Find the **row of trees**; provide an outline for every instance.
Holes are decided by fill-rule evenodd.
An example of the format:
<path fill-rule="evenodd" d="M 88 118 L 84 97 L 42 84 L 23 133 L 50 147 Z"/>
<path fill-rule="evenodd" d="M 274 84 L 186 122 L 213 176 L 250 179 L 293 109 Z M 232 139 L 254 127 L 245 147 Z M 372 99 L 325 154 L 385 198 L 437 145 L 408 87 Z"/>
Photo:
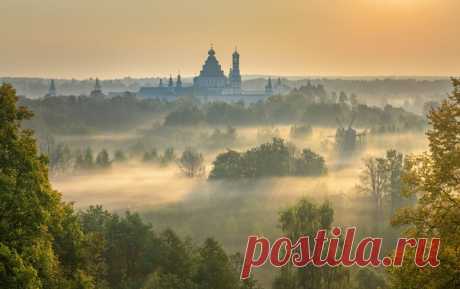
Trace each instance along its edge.
<path fill-rule="evenodd" d="M 231 150 L 218 155 L 213 163 L 213 168 L 209 177 L 211 179 L 227 179 L 250 178 L 281 176 L 317 176 L 325 174 L 327 170 L 324 159 L 319 155 L 308 149 L 305 149 L 300 152 L 292 145 L 288 144 L 282 139 L 278 138 L 274 138 L 272 142 L 266 143 L 242 153 Z"/>
<path fill-rule="evenodd" d="M 247 125 L 283 123 L 303 122 L 315 125 L 336 125 L 336 116 L 341 115 L 347 118 L 351 118 L 352 114 L 356 116 L 358 126 L 377 127 L 383 123 L 396 128 L 400 131 L 421 130 L 425 125 L 424 118 L 399 108 L 388 105 L 383 108 L 373 107 L 363 104 L 347 105 L 342 103 L 314 102 L 308 100 L 307 96 L 300 94 L 295 95 L 279 96 L 272 96 L 265 101 L 246 106 L 242 103 L 233 104 L 216 102 L 203 105 L 196 105 L 189 107 L 181 107 L 168 114 L 165 119 L 165 126 L 185 126 L 201 124 L 242 125 Z"/>
<path fill-rule="evenodd" d="M 38 114 L 35 120 L 27 124 L 35 129 L 64 134 L 126 129 L 140 124 L 147 119 L 152 119 L 153 114 L 158 121 L 164 119 L 167 126 L 180 125 L 195 125 L 201 123 L 225 125 L 244 125 L 304 122 L 316 125 L 335 125 L 335 115 L 342 115 L 348 117 L 353 113 L 357 114 L 357 125 L 376 126 L 385 123 L 397 127 L 401 130 L 420 129 L 425 124 L 422 118 L 402 109 L 389 106 L 383 109 L 358 103 L 356 96 L 346 94 L 342 92 L 338 95 L 327 92 L 325 88 L 320 85 L 306 85 L 285 95 L 274 95 L 263 101 L 250 104 L 217 102 L 203 103 L 192 97 L 180 98 L 171 102 L 152 99 L 139 99 L 133 96 L 120 96 L 105 99 L 86 97 L 67 96 L 38 99 L 30 99 L 24 98 L 20 101 Z"/>
<path fill-rule="evenodd" d="M 256 288 L 255 281 L 241 282 L 238 277 L 238 268 L 242 261 L 239 254 L 230 256 L 225 253 L 220 244 L 213 239 L 209 238 L 200 246 L 196 246 L 188 239 L 182 239 L 169 229 L 159 233 L 152 230 L 151 226 L 143 222 L 137 214 L 126 213 L 123 217 L 108 212 L 99 207 L 91 207 L 77 215 L 83 232 L 88 240 L 89 262 L 95 288 L 101 289 L 108 288 L 114 289 L 137 288 L 147 289 L 192 288 L 204 288 L 243 289 Z"/>
<path fill-rule="evenodd" d="M 124 163 L 135 155 L 130 154 L 126 154 L 123 150 L 119 149 L 114 152 L 112 157 L 106 149 L 102 149 L 95 157 L 92 148 L 88 147 L 84 150 L 77 150 L 73 151 L 68 145 L 60 143 L 49 150 L 48 155 L 49 168 L 54 173 L 73 171 L 84 171 L 96 169 L 105 169 L 110 168 L 113 163 Z M 144 152 L 141 159 L 144 163 L 155 164 L 162 166 L 167 166 L 176 162 L 182 168 L 187 176 L 194 176 L 199 175 L 195 172 L 191 173 L 188 166 L 195 166 L 195 170 L 201 169 L 204 165 L 204 160 L 201 154 L 189 148 L 185 149 L 182 154 L 178 157 L 173 147 L 168 147 L 160 154 L 155 147 Z M 199 167 L 197 161 L 192 161 L 193 157 L 199 160 Z"/>

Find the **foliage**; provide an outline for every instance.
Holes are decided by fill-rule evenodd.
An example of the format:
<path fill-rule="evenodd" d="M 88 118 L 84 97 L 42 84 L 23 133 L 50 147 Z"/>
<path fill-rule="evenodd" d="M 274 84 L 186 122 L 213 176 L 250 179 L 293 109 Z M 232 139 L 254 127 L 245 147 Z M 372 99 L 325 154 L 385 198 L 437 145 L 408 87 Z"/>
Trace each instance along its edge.
<path fill-rule="evenodd" d="M 205 173 L 204 160 L 203 155 L 190 148 L 187 148 L 182 154 L 178 161 L 178 163 L 179 167 L 187 177 L 194 177 L 201 176 Z"/>
<path fill-rule="evenodd" d="M 152 115 L 158 116 L 158 121 L 164 120 L 165 126 L 189 126 L 204 123 L 211 125 L 245 125 L 289 123 L 303 121 L 313 125 L 335 125 L 335 117 L 339 115 L 349 118 L 352 114 L 356 113 L 358 126 L 377 127 L 383 123 L 400 131 L 407 130 L 420 130 L 425 124 L 423 118 L 399 108 L 387 106 L 384 109 L 357 103 L 356 99 L 341 94 L 339 102 L 334 94 L 330 94 L 323 85 L 313 85 L 309 84 L 293 90 L 286 95 L 274 95 L 260 102 L 249 104 L 239 103 L 228 103 L 217 101 L 206 103 L 198 103 L 180 98 L 170 102 L 154 99 L 140 99 L 133 96 L 120 96 L 103 99 L 81 96 L 65 96 L 30 99 L 25 98 L 20 101 L 38 113 L 34 122 L 27 123 L 34 129 L 46 130 L 52 133 L 79 134 L 100 131 L 128 129 L 137 126 L 147 119 L 151 119 Z"/>
<path fill-rule="evenodd" d="M 281 211 L 279 217 L 280 227 L 285 235 L 292 240 L 296 240 L 301 236 L 314 236 L 318 230 L 322 229 L 326 230 L 330 230 L 332 225 L 334 212 L 329 203 L 326 202 L 319 206 L 310 202 L 306 199 L 302 199 L 293 206 Z M 292 265 L 287 268 L 280 271 L 280 275 L 276 277 L 273 285 L 273 289 L 292 288 L 318 289 L 349 288 L 349 270 L 341 268 L 307 266 L 300 269 L 292 267 Z M 309 246 L 313 248 L 313 242 Z"/>
<path fill-rule="evenodd" d="M 173 147 L 167 147 L 164 151 L 163 155 L 160 158 L 160 164 L 163 166 L 165 166 L 176 161 L 177 159 L 177 157 L 175 151 Z"/>
<path fill-rule="evenodd" d="M 377 233 L 381 233 L 383 229 L 382 225 L 400 208 L 413 205 L 415 198 L 408 198 L 403 196 L 401 192 L 401 178 L 404 172 L 404 159 L 403 155 L 395 150 L 388 150 L 385 157 L 376 157 L 378 158 L 369 157 L 364 160 L 364 168 L 360 177 L 360 183 L 357 187 L 359 191 L 369 196 L 373 204 L 373 223 Z"/>
<path fill-rule="evenodd" d="M 111 166 L 111 162 L 109 158 L 109 154 L 108 154 L 107 150 L 103 149 L 103 150 L 99 152 L 96 158 L 95 164 L 97 168 L 104 169 L 108 168 Z"/>
<path fill-rule="evenodd" d="M 59 193 L 52 190 L 48 180 L 47 161 L 45 157 L 38 154 L 32 132 L 21 128 L 22 122 L 32 116 L 31 112 L 24 108 L 16 106 L 17 98 L 14 90 L 9 84 L 3 84 L 0 88 L 0 148 L 0 255 L 2 262 L 0 268 L 1 284 L 3 288 L 93 288 L 90 275 L 84 263 L 78 261 L 83 258 L 82 253 L 84 239 L 78 223 L 73 216 L 72 208 L 61 201 Z"/>
<path fill-rule="evenodd" d="M 123 151 L 119 149 L 115 151 L 114 156 L 114 160 L 112 161 L 117 162 L 125 162 L 127 159 L 127 157 Z"/>
<path fill-rule="evenodd" d="M 327 171 L 325 163 L 323 158 L 310 150 L 305 149 L 298 155 L 294 146 L 286 144 L 283 139 L 278 138 L 274 138 L 272 142 L 266 143 L 242 153 L 231 150 L 218 155 L 213 163 L 213 168 L 209 177 L 211 179 L 226 179 L 249 178 L 267 177 L 276 176 L 315 176 L 325 174 Z"/>
<path fill-rule="evenodd" d="M 420 284 L 425 288 L 460 288 L 460 228 L 459 224 L 460 216 L 460 198 L 459 194 L 460 180 L 460 80 L 453 79 L 453 93 L 437 108 L 430 112 L 429 119 L 432 127 L 427 133 L 429 141 L 429 151 L 421 155 L 410 157 L 406 164 L 403 179 L 403 190 L 406 195 L 418 195 L 419 199 L 415 208 L 403 210 L 397 214 L 394 221 L 394 225 L 405 225 L 410 227 L 405 234 L 410 237 L 428 238 L 435 237 L 441 238 L 442 244 L 439 252 L 440 266 L 436 268 L 417 268 L 411 261 L 406 261 L 403 267 L 391 269 L 391 279 L 393 288 L 419 288 Z M 411 254 L 406 255 L 407 259 L 413 258 L 414 251 L 410 251 Z"/>
<path fill-rule="evenodd" d="M 239 280 L 239 272 L 232 266 L 231 259 L 224 251 L 219 243 L 212 239 L 207 239 L 202 246 L 195 246 L 188 240 L 179 238 L 173 231 L 168 229 L 158 234 L 153 230 L 151 226 L 143 222 L 138 215 L 127 212 L 124 216 L 109 213 L 99 206 L 90 208 L 78 215 L 86 234 L 94 237 L 100 244 L 104 244 L 97 253 L 99 264 L 104 265 L 99 267 L 99 284 L 104 284 L 112 289 L 140 288 L 144 289 L 157 288 L 172 289 L 181 288 L 188 289 L 211 288 L 234 289 L 243 288 L 244 283 Z"/>

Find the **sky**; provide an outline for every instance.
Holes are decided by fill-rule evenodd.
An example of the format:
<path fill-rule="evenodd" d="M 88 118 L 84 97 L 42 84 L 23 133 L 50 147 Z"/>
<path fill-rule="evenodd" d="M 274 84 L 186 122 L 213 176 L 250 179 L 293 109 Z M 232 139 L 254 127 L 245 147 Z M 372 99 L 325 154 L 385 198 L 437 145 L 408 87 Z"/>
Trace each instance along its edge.
<path fill-rule="evenodd" d="M 241 56 L 241 70 L 243 74 L 264 74 L 294 76 L 354 76 L 393 75 L 460 76 L 460 1 L 456 0 L 225 0 L 37 0 L 0 0 L 0 32 L 2 36 L 0 48 L 0 76 L 68 78 L 83 78 L 154 77 L 180 73 L 185 76 L 197 75 L 212 43 L 225 73 L 229 70 L 232 52 L 237 46 Z"/>

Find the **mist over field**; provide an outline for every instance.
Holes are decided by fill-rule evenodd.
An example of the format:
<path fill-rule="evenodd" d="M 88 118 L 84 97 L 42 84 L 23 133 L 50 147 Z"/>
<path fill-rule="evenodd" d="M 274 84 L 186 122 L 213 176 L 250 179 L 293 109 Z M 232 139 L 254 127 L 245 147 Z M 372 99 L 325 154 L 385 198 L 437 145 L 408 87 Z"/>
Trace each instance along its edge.
<path fill-rule="evenodd" d="M 290 141 L 300 148 L 309 148 L 324 156 L 329 170 L 327 175 L 318 177 L 279 177 L 265 178 L 258 180 L 210 181 L 204 176 L 197 178 L 187 178 L 175 164 L 164 167 L 153 164 L 146 164 L 140 160 L 135 160 L 122 164 L 114 164 L 110 169 L 88 173 L 59 175 L 52 178 L 52 185 L 62 193 L 65 200 L 74 202 L 76 207 L 83 209 L 91 205 L 99 204 L 111 210 L 122 212 L 128 210 L 140 212 L 157 227 L 176 227 L 181 233 L 195 237 L 217 236 L 225 243 L 235 232 L 242 237 L 237 241 L 241 246 L 244 241 L 244 235 L 248 233 L 262 233 L 260 223 L 267 228 L 276 228 L 277 211 L 304 196 L 315 200 L 342 199 L 346 208 L 353 208 L 353 204 L 347 202 L 347 198 L 356 193 L 355 187 L 358 183 L 363 164 L 363 158 L 384 156 L 386 150 L 395 149 L 405 154 L 415 154 L 427 150 L 427 142 L 424 133 L 406 133 L 369 136 L 365 148 L 361 151 L 345 157 L 338 157 L 333 145 L 335 128 L 315 128 L 310 136 L 300 140 L 296 139 Z M 257 137 L 257 131 L 268 128 L 254 127 L 238 128 L 238 143 L 228 148 L 242 151 L 266 141 Z M 89 137 L 95 147 L 106 147 L 109 143 L 127 139 L 119 135 Z M 212 168 L 212 162 L 218 153 L 225 152 L 225 149 L 205 151 L 204 156 L 207 174 Z M 337 217 L 338 222 L 349 220 L 350 225 L 357 212 L 354 209 L 340 212 L 347 215 Z M 289 126 L 278 126 L 270 129 L 278 132 L 278 136 L 289 139 Z M 247 228 L 244 232 L 227 231 L 225 226 L 233 222 L 236 230 L 242 223 Z M 63 138 L 68 141 L 80 143 L 82 139 Z M 202 225 L 209 221 L 215 223 L 208 227 Z"/>

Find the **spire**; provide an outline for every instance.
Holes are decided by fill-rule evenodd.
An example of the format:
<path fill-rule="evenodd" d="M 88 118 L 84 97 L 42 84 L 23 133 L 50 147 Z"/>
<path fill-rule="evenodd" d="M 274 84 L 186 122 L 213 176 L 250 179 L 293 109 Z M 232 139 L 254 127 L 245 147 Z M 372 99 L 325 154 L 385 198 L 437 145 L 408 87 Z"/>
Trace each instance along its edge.
<path fill-rule="evenodd" d="M 98 78 L 96 78 L 95 83 L 94 89 L 91 91 L 90 95 L 94 97 L 94 96 L 99 97 L 104 97 L 104 95 L 102 91 L 102 88 L 100 82 Z"/>
<path fill-rule="evenodd" d="M 180 88 L 178 89 L 182 88 L 182 82 L 180 72 L 177 76 L 176 84 L 176 88 Z"/>
<path fill-rule="evenodd" d="M 272 81 L 270 76 L 267 83 L 266 87 L 265 85 L 265 90 L 266 94 L 267 94 L 271 95 L 273 92 Z"/>
<path fill-rule="evenodd" d="M 230 78 L 230 84 L 233 89 L 240 90 L 241 88 L 241 77 L 239 64 L 240 62 L 240 55 L 238 52 L 236 47 L 235 46 L 235 50 L 232 56 L 232 66 L 229 78 Z"/>
<path fill-rule="evenodd" d="M 233 57 L 234 56 L 238 55 L 239 56 L 238 50 L 236 45 L 233 53 Z"/>
<path fill-rule="evenodd" d="M 101 90 L 101 85 L 99 79 L 97 78 L 96 77 L 94 90 L 97 91 L 101 91 L 102 89 Z"/>
<path fill-rule="evenodd" d="M 172 88 L 174 85 L 172 75 L 170 75 L 168 85 L 169 88 Z"/>
<path fill-rule="evenodd" d="M 54 79 L 51 79 L 50 82 L 49 88 L 47 96 L 53 96 L 53 97 L 57 95 L 56 90 Z"/>

